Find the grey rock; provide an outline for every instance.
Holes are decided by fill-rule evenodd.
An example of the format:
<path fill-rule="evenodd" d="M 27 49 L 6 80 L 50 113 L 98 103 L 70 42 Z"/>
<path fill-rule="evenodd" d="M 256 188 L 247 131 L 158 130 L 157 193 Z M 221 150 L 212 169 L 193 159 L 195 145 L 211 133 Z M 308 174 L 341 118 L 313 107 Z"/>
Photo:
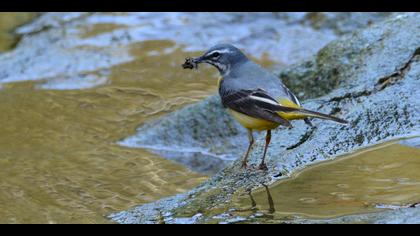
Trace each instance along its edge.
<path fill-rule="evenodd" d="M 303 103 L 304 107 L 344 118 L 352 122 L 347 127 L 324 121 L 314 120 L 315 129 L 310 128 L 299 121 L 293 123 L 295 128 L 290 130 L 278 129 L 273 133 L 273 139 L 267 157 L 268 172 L 246 171 L 241 169 L 240 159 L 235 161 L 203 184 L 187 193 L 110 215 L 111 219 L 121 223 L 132 223 L 155 222 L 161 216 L 170 214 L 172 220 L 176 218 L 190 218 L 190 223 L 215 222 L 210 209 L 228 207 L 230 200 L 235 192 L 259 187 L 263 184 L 271 184 L 311 164 L 336 158 L 343 154 L 391 140 L 409 137 L 418 137 L 420 133 L 420 95 L 417 91 L 420 87 L 420 31 L 419 27 L 420 15 L 413 13 L 396 15 L 384 21 L 330 43 L 312 59 L 310 68 L 312 72 L 299 74 L 304 80 L 311 80 L 313 74 L 318 75 L 320 81 L 329 81 L 333 84 L 338 84 L 326 89 L 329 93 L 319 98 L 307 100 Z M 178 130 L 179 135 L 188 133 L 192 130 L 197 130 L 195 136 L 188 134 L 187 138 L 192 144 L 200 146 L 203 140 L 212 145 L 204 146 L 208 148 L 214 144 L 218 145 L 221 138 L 229 142 L 240 134 L 235 125 L 227 119 L 224 110 L 217 106 L 217 98 L 211 98 L 200 104 L 194 105 L 180 111 L 163 123 L 171 125 L 164 128 L 171 130 Z M 262 154 L 263 140 L 259 139 L 250 157 L 250 163 L 256 165 L 260 160 Z M 389 218 L 384 217 L 373 222 L 391 222 Z M 234 127 L 235 131 L 224 133 L 225 127 Z M 217 139 L 213 141 L 203 133 Z M 216 105 L 209 108 L 205 103 Z M 242 151 L 236 154 L 239 159 Z M 203 214 L 193 219 L 198 213 Z M 204 128 L 200 130 L 202 123 Z M 229 135 L 232 132 L 236 135 Z"/>
<path fill-rule="evenodd" d="M 213 96 L 197 104 L 187 106 L 163 118 L 141 126 L 137 131 L 138 134 L 120 141 L 119 144 L 125 146 L 146 148 L 169 159 L 175 160 L 187 166 L 193 170 L 205 173 L 214 173 L 226 166 L 228 162 L 237 158 L 237 152 L 245 147 L 247 138 L 244 130 L 224 111 L 218 96 Z"/>

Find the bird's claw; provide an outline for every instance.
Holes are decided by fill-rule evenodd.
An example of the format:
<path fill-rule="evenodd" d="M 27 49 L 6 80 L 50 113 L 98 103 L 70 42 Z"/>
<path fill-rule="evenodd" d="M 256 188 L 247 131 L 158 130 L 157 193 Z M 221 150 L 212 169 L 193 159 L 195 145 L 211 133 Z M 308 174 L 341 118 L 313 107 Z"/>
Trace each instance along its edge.
<path fill-rule="evenodd" d="M 242 162 L 241 168 L 246 169 L 248 168 L 248 166 L 247 162 Z"/>
<path fill-rule="evenodd" d="M 268 169 L 265 163 L 261 163 L 258 167 L 258 168 L 255 166 L 249 166 L 246 162 L 242 162 L 241 168 L 247 170 L 255 171 L 256 170 L 267 171 Z"/>
<path fill-rule="evenodd" d="M 261 163 L 258 168 L 258 169 L 263 171 L 267 171 L 268 169 L 265 163 Z"/>

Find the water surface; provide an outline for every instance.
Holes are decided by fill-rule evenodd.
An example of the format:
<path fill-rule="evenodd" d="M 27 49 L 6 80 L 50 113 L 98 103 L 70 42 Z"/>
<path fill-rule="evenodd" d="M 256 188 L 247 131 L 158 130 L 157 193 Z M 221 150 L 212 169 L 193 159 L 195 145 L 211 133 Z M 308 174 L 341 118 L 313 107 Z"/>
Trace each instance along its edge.
<path fill-rule="evenodd" d="M 280 181 L 275 185 L 266 187 L 254 192 L 241 194 L 235 201 L 234 207 L 238 215 L 253 215 L 261 218 L 267 222 L 298 217 L 308 219 L 328 219 L 340 216 L 347 215 L 381 211 L 389 207 L 405 207 L 420 202 L 420 149 L 395 143 L 386 144 L 363 150 L 341 158 L 337 160 L 315 165 L 295 174 L 290 178 Z"/>
<path fill-rule="evenodd" d="M 116 144 L 117 141 L 135 132 L 136 128 L 143 123 L 167 113 L 187 104 L 198 101 L 215 92 L 216 81 L 212 78 L 214 71 L 203 69 L 200 77 L 193 73 L 185 73 L 180 65 L 187 54 L 178 49 L 168 53 L 162 53 L 165 49 L 174 47 L 173 43 L 166 41 L 152 41 L 132 45 L 131 53 L 137 57 L 134 61 L 110 68 L 107 84 L 90 89 L 43 89 L 49 84 L 44 81 L 10 83 L 4 84 L 0 94 L 0 170 L 0 223 L 89 223 L 106 221 L 104 215 L 185 191 L 204 181 L 207 177 L 190 171 L 184 167 L 141 149 L 134 149 L 122 147 Z M 69 81 L 61 84 L 69 86 L 78 81 Z"/>

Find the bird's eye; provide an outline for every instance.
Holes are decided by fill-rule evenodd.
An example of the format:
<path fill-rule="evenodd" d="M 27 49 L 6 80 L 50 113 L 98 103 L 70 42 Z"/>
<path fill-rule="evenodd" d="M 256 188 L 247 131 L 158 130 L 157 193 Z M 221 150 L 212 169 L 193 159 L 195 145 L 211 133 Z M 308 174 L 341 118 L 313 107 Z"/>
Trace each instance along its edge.
<path fill-rule="evenodd" d="M 211 56 L 214 58 L 221 56 L 220 55 L 220 53 L 218 52 L 214 52 Z"/>

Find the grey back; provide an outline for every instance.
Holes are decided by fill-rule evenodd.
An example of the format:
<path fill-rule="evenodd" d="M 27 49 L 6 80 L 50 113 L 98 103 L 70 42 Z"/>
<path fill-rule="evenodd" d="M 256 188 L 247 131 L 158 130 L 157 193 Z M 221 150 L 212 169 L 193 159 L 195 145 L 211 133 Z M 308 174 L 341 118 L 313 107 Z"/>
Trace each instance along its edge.
<path fill-rule="evenodd" d="M 270 72 L 256 63 L 250 60 L 246 60 L 245 62 L 236 65 L 231 69 L 230 73 L 224 76 L 222 86 L 225 87 L 220 89 L 224 90 L 235 91 L 246 89 L 247 90 L 264 89 L 269 95 L 276 99 L 284 97 L 286 98 L 293 99 L 288 92 L 286 88 L 280 79 Z"/>

